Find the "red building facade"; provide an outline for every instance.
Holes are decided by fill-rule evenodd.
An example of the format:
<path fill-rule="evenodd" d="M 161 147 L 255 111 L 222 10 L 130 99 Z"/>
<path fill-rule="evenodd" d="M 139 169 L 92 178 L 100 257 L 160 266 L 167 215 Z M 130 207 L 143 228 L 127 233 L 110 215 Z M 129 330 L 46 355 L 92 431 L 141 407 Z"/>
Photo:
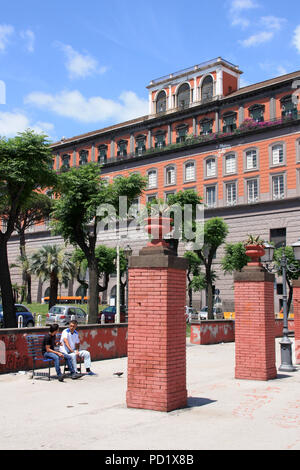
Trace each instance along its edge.
<path fill-rule="evenodd" d="M 136 172 L 147 177 L 148 185 L 139 202 L 144 203 L 154 197 L 167 199 L 169 194 L 188 189 L 195 189 L 202 198 L 205 205 L 205 218 L 217 216 L 223 217 L 229 226 L 228 243 L 244 240 L 249 232 L 258 234 L 267 240 L 272 239 L 276 245 L 293 243 L 299 237 L 300 219 L 299 199 L 300 192 L 300 104 L 298 89 L 300 90 L 300 71 L 295 72 L 241 88 L 239 84 L 241 72 L 238 67 L 219 57 L 215 59 L 152 81 L 148 84 L 149 98 L 149 114 L 126 122 L 63 140 L 52 145 L 55 170 L 60 171 L 89 162 L 97 162 L 101 167 L 101 174 L 110 181 L 114 178 Z M 215 261 L 225 310 L 233 310 L 232 278 L 223 275 L 219 266 L 223 252 L 221 248 Z M 275 308 L 280 309 L 280 286 L 277 286 L 278 301 Z"/>

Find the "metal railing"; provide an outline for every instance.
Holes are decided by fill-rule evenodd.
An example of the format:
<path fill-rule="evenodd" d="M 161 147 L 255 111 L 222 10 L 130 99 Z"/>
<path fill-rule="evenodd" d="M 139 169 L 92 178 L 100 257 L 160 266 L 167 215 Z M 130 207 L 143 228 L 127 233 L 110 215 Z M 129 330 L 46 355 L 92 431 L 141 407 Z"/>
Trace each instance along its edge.
<path fill-rule="evenodd" d="M 300 113 L 298 112 L 287 116 L 274 118 L 267 121 L 257 122 L 248 118 L 242 122 L 240 126 L 230 132 L 225 132 L 221 131 L 198 136 L 194 135 L 186 135 L 184 142 L 173 143 L 160 147 L 151 147 L 142 152 L 140 156 L 133 153 L 129 153 L 125 156 L 109 157 L 103 167 L 108 166 L 112 163 L 126 161 L 133 159 L 141 159 L 154 154 L 182 148 L 191 145 L 199 143 L 208 143 L 212 141 L 217 141 L 225 137 L 232 137 L 244 134 L 250 132 L 255 132 L 266 129 L 271 128 L 275 126 L 293 122 L 300 119 Z"/>

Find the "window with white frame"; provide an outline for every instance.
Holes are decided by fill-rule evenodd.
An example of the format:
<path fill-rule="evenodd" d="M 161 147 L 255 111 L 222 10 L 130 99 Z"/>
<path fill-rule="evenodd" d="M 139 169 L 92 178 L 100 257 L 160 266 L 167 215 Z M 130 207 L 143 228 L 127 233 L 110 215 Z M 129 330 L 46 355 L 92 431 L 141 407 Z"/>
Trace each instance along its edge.
<path fill-rule="evenodd" d="M 212 177 L 216 176 L 216 159 L 214 158 L 210 158 L 206 160 L 206 176 L 208 177 Z"/>
<path fill-rule="evenodd" d="M 148 178 L 148 186 L 149 190 L 151 188 L 157 187 L 157 170 L 153 169 L 151 170 L 149 170 L 147 174 Z"/>
<path fill-rule="evenodd" d="M 167 185 L 170 185 L 175 184 L 176 180 L 175 166 L 170 166 L 166 168 L 166 172 L 165 176 L 166 176 L 165 180 Z"/>
<path fill-rule="evenodd" d="M 257 150 L 255 149 L 251 149 L 247 151 L 246 152 L 246 169 L 249 170 L 257 169 Z"/>
<path fill-rule="evenodd" d="M 216 186 L 209 186 L 207 187 L 206 188 L 206 205 L 211 208 L 214 207 L 216 207 Z"/>
<path fill-rule="evenodd" d="M 258 180 L 256 179 L 252 179 L 248 181 L 247 182 L 247 199 L 248 203 L 254 203 L 258 201 Z"/>
<path fill-rule="evenodd" d="M 273 199 L 283 199 L 285 196 L 284 177 L 284 175 L 276 175 L 272 177 L 272 191 Z"/>
<path fill-rule="evenodd" d="M 229 205 L 235 205 L 237 202 L 237 197 L 236 184 L 235 182 L 231 182 L 226 184 L 226 204 Z"/>
<path fill-rule="evenodd" d="M 185 165 L 185 181 L 194 181 L 195 179 L 195 163 L 193 162 L 187 162 Z"/>
<path fill-rule="evenodd" d="M 234 154 L 230 154 L 225 157 L 225 173 L 227 174 L 231 174 L 236 172 L 236 157 Z"/>
<path fill-rule="evenodd" d="M 279 165 L 284 163 L 284 151 L 283 144 L 277 144 L 272 147 L 272 164 L 275 165 Z"/>

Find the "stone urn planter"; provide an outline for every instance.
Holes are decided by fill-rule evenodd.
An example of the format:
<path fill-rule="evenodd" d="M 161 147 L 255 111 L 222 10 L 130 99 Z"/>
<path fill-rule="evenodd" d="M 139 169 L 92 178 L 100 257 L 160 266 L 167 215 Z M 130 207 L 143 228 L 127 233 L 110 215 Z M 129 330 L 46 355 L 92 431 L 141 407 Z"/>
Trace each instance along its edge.
<path fill-rule="evenodd" d="M 145 223 L 145 231 L 154 238 L 146 245 L 149 246 L 161 246 L 168 247 L 168 243 L 163 240 L 163 237 L 167 234 L 172 230 L 171 224 L 173 219 L 169 217 L 157 216 L 150 216 L 144 219 Z"/>
<path fill-rule="evenodd" d="M 253 266 L 257 266 L 261 265 L 260 260 L 260 259 L 265 253 L 265 249 L 263 245 L 260 245 L 250 244 L 245 246 L 246 251 L 245 252 L 247 256 L 251 258 L 251 261 L 247 263 L 249 264 L 247 265 Z"/>

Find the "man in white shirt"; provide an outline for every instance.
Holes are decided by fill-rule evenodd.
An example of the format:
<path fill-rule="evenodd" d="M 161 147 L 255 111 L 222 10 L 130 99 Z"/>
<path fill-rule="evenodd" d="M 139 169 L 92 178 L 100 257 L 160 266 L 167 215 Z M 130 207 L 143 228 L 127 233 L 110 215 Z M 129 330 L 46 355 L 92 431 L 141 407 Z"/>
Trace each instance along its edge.
<path fill-rule="evenodd" d="M 69 354 L 71 358 L 73 366 L 76 371 L 77 365 L 77 356 L 84 358 L 84 364 L 86 369 L 87 375 L 97 375 L 90 370 L 91 364 L 91 360 L 89 351 L 85 350 L 80 350 L 80 339 L 77 331 L 76 330 L 77 324 L 78 324 L 76 320 L 72 320 L 69 325 L 69 328 L 64 329 L 61 335 L 61 340 L 60 351 L 63 353 Z"/>

